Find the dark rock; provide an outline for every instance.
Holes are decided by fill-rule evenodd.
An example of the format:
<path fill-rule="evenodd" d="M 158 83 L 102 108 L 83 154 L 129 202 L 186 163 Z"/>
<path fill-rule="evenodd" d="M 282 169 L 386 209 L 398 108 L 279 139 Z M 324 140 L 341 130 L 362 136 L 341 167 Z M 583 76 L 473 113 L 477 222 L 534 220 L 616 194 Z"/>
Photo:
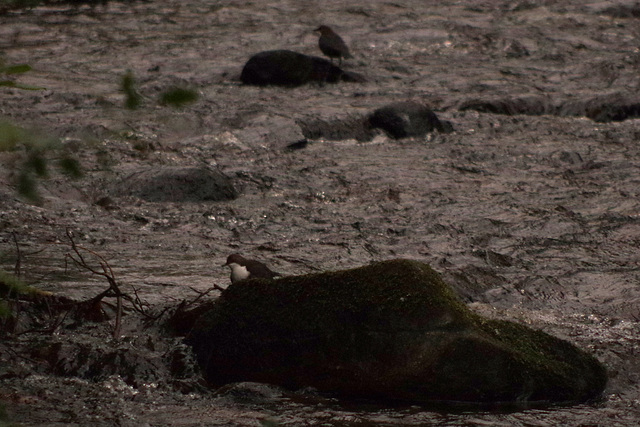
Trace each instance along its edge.
<path fill-rule="evenodd" d="M 194 202 L 230 200 L 237 197 L 237 193 L 228 177 L 220 172 L 207 167 L 165 167 L 151 169 L 135 173 L 127 177 L 118 185 L 117 193 L 132 195 L 151 202 Z"/>
<path fill-rule="evenodd" d="M 186 302 L 181 303 L 176 309 L 167 323 L 168 330 L 169 330 L 174 334 L 183 336 L 189 333 L 198 319 L 204 314 L 215 307 L 215 301 L 208 301 L 195 307 L 188 307 Z"/>
<path fill-rule="evenodd" d="M 585 116 L 597 122 L 605 122 L 620 121 L 640 117 L 640 100 L 636 97 L 631 97 L 618 93 L 602 95 L 587 99 L 568 102 L 562 105 L 559 111 L 559 116 Z"/>
<path fill-rule="evenodd" d="M 347 71 L 343 70 L 343 73 L 341 77 L 341 80 L 346 82 L 357 83 L 364 83 L 368 81 L 363 75 L 355 72 Z"/>
<path fill-rule="evenodd" d="M 518 58 L 526 56 L 529 56 L 529 52 L 527 48 L 523 44 L 517 40 L 509 40 L 505 45 L 503 50 L 508 58 Z"/>
<path fill-rule="evenodd" d="M 578 402 L 599 396 L 606 384 L 606 371 L 596 359 L 566 341 L 515 323 L 484 319 L 468 310 L 454 293 L 428 265 L 414 261 L 392 260 L 350 270 L 269 280 L 247 280 L 230 285 L 207 313 L 195 322 L 186 342 L 192 346 L 209 383 L 216 386 L 243 381 L 269 383 L 295 389 L 309 386 L 348 397 L 362 397 L 416 402 L 457 401 L 490 404 L 496 402 Z"/>
<path fill-rule="evenodd" d="M 108 196 L 105 196 L 100 198 L 94 202 L 96 205 L 101 207 L 105 209 L 106 210 L 114 210 L 119 209 L 115 202 L 112 198 Z"/>
<path fill-rule="evenodd" d="M 448 132 L 452 131 L 452 127 L 450 123 L 446 126 L 439 120 L 435 113 L 425 106 L 416 102 L 409 101 L 391 104 L 375 110 L 369 117 L 370 127 L 382 129 L 393 138 L 418 137 L 435 130 L 442 132 Z"/>
<path fill-rule="evenodd" d="M 462 111 L 467 110 L 472 110 L 487 113 L 510 115 L 532 115 L 555 114 L 555 109 L 547 98 L 538 96 L 524 96 L 519 98 L 493 99 L 470 99 L 462 102 L 457 108 Z"/>
<path fill-rule="evenodd" d="M 616 18 L 636 18 L 640 17 L 640 3 L 636 2 L 632 4 L 617 4 L 607 7 L 600 11 L 600 13 Z"/>
<path fill-rule="evenodd" d="M 309 141 L 305 138 L 299 140 L 288 145 L 287 145 L 286 149 L 293 151 L 301 149 L 307 147 Z"/>
<path fill-rule="evenodd" d="M 584 161 L 580 153 L 573 151 L 561 151 L 558 156 L 558 158 L 561 162 L 570 164 L 575 165 L 584 163 Z"/>
<path fill-rule="evenodd" d="M 613 122 L 640 117 L 640 100 L 636 97 L 630 97 L 620 93 L 601 95 L 587 99 L 569 100 L 555 104 L 545 97 L 539 96 L 525 96 L 518 98 L 492 99 L 469 99 L 459 103 L 458 110 L 472 110 L 487 113 L 510 115 L 554 115 L 563 117 L 568 116 L 578 116 L 587 117 L 597 122 Z"/>
<path fill-rule="evenodd" d="M 245 84 L 263 86 L 267 85 L 298 86 L 311 82 L 317 82 L 336 83 L 340 81 L 354 82 L 365 81 L 361 75 L 344 71 L 327 60 L 319 57 L 310 56 L 287 50 L 274 50 L 261 52 L 251 57 L 245 65 L 241 74 L 241 81 Z"/>
<path fill-rule="evenodd" d="M 450 121 L 446 120 L 440 120 L 441 128 L 440 130 L 439 128 L 439 132 L 444 133 L 451 133 L 455 130 L 452 123 Z"/>

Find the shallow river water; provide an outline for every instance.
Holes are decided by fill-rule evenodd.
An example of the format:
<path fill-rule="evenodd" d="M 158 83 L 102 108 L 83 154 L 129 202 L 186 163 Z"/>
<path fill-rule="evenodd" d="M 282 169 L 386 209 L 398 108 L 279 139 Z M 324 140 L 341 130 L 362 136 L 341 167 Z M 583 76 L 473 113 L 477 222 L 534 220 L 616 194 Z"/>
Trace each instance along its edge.
<path fill-rule="evenodd" d="M 35 141 L 53 135 L 84 165 L 85 177 L 74 181 L 53 170 L 40 184 L 42 203 L 34 204 L 16 196 L 15 185 L 24 151 L 0 152 L 0 264 L 9 271 L 20 258 L 22 277 L 34 287 L 79 299 L 92 297 L 106 288 L 104 280 L 66 265 L 69 229 L 79 244 L 105 257 L 126 292 L 136 293 L 152 310 L 193 298 L 213 285 L 228 286 L 228 272 L 221 267 L 229 253 L 238 252 L 261 260 L 285 275 L 354 267 L 394 257 L 428 261 L 480 314 L 521 322 L 570 341 L 594 354 L 609 369 L 610 381 L 602 401 L 586 405 L 506 411 L 454 412 L 431 408 L 345 404 L 307 390 L 292 392 L 261 384 L 239 384 L 220 391 L 181 390 L 161 380 L 131 385 L 117 375 L 97 380 L 53 375 L 33 350 L 37 344 L 85 339 L 91 345 L 126 346 L 159 355 L 177 343 L 164 340 L 131 312 L 119 342 L 109 341 L 110 323 L 45 333 L 25 333 L 0 343 L 0 393 L 7 419 L 23 425 L 257 425 L 634 426 L 640 422 L 640 250 L 640 159 L 638 119 L 599 124 L 588 118 L 553 115 L 502 115 L 457 108 L 466 100 L 541 97 L 559 104 L 619 94 L 631 97 L 639 88 L 638 7 L 631 2 L 525 1 L 377 1 L 359 2 L 275 0 L 266 2 L 170 0 L 76 7 L 51 6 L 0 15 L 0 51 L 5 64 L 29 63 L 34 70 L 12 78 L 44 90 L 0 89 L 0 116 L 29 130 Z M 245 87 L 237 81 L 244 62 L 257 51 L 285 48 L 319 56 L 314 27 L 331 24 L 348 43 L 354 56 L 344 67 L 367 76 L 368 83 L 306 86 L 291 89 Z M 346 121 L 394 101 L 422 101 L 454 126 L 455 132 L 397 141 L 380 134 L 371 141 L 314 139 L 303 150 L 284 151 L 299 123 Z M 232 201 L 197 203 L 151 203 L 120 193 L 121 180 L 140 169 L 209 164 L 231 178 L 242 195 Z M 158 94 L 173 86 L 194 88 L 201 96 L 196 103 L 177 109 L 158 103 Z M 119 81 L 128 69 L 134 74 L 143 105 L 136 110 L 125 110 Z"/>

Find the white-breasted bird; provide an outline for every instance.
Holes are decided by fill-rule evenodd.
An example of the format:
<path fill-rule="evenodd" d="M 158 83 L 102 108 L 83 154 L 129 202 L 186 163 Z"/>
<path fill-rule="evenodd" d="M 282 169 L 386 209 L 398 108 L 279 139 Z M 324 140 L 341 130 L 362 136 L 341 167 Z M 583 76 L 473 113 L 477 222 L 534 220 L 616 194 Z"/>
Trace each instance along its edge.
<path fill-rule="evenodd" d="M 224 266 L 228 266 L 231 270 L 231 282 L 234 283 L 238 281 L 253 278 L 263 278 L 272 279 L 280 274 L 271 270 L 264 264 L 258 261 L 245 258 L 239 254 L 230 254 Z"/>

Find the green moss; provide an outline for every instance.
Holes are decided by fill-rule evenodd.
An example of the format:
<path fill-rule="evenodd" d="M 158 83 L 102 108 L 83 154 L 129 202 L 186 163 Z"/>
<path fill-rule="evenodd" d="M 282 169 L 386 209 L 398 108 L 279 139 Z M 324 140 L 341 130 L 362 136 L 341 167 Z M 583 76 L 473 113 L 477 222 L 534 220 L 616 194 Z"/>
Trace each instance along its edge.
<path fill-rule="evenodd" d="M 0 12 L 7 10 L 24 9 L 29 9 L 38 6 L 43 0 L 2 0 L 0 3 Z"/>
<path fill-rule="evenodd" d="M 40 179 L 46 179 L 49 175 L 49 167 L 52 158 L 57 158 L 56 165 L 59 171 L 72 178 L 78 178 L 82 176 L 82 171 L 79 162 L 68 154 L 57 137 L 32 129 L 25 129 L 15 125 L 8 121 L 0 119 L 0 151 L 16 151 L 20 160 L 14 161 L 12 168 L 16 170 L 15 179 L 15 186 L 17 191 L 21 196 L 34 203 L 40 203 L 41 199 L 38 189 L 38 183 Z"/>
<path fill-rule="evenodd" d="M 336 336 L 351 336 L 353 325 L 363 325 L 372 335 L 398 327 L 419 332 L 427 328 L 458 329 L 473 322 L 472 316 L 455 294 L 440 278 L 438 274 L 425 264 L 406 260 L 395 260 L 343 271 L 282 278 L 276 281 L 258 280 L 237 283 L 229 287 L 223 296 L 221 316 L 247 320 L 247 329 L 242 331 L 254 339 L 260 339 L 262 331 L 253 325 L 263 326 L 278 335 L 306 338 L 320 331 L 330 331 L 331 339 Z M 352 351 L 359 353 L 368 351 L 366 346 L 359 349 L 355 345 Z"/>
<path fill-rule="evenodd" d="M 29 153 L 24 165 L 25 170 L 33 171 L 38 177 L 45 178 L 48 176 L 48 172 L 47 161 L 43 155 L 43 153 L 39 151 L 34 150 Z"/>
<path fill-rule="evenodd" d="M 14 275 L 1 270 L 0 271 L 0 297 L 12 297 L 18 295 L 48 295 L 48 293 L 32 287 L 26 284 Z"/>
<path fill-rule="evenodd" d="M 11 315 L 11 311 L 8 305 L 5 301 L 0 300 L 0 319 L 4 319 L 9 317 Z"/>
<path fill-rule="evenodd" d="M 169 105 L 178 108 L 191 103 L 195 102 L 199 97 L 198 93 L 195 90 L 177 87 L 175 87 L 167 90 L 160 95 L 159 102 L 163 105 Z"/>
<path fill-rule="evenodd" d="M 137 92 L 135 78 L 132 71 L 128 70 L 121 78 L 121 90 L 125 95 L 125 99 L 124 106 L 128 109 L 134 110 L 138 108 L 142 102 L 142 96 Z"/>
<path fill-rule="evenodd" d="M 607 372 L 603 365 L 592 356 L 567 341 L 555 337 L 541 331 L 532 329 L 523 325 L 508 321 L 477 318 L 478 327 L 493 339 L 512 352 L 522 362 L 522 366 L 526 366 L 537 375 L 540 382 L 557 383 L 565 384 L 566 389 L 582 390 L 585 395 L 592 395 L 603 389 L 607 382 Z M 585 383 L 584 379 L 587 373 L 590 380 L 590 384 Z M 556 391 L 562 394 L 562 389 Z"/>
<path fill-rule="evenodd" d="M 80 163 L 76 159 L 67 156 L 60 159 L 58 163 L 60 169 L 63 173 L 72 178 L 80 178 L 84 175 Z"/>
<path fill-rule="evenodd" d="M 31 66 L 27 64 L 5 65 L 4 61 L 0 58 L 0 87 L 15 88 L 25 90 L 42 90 L 45 88 L 27 85 L 19 83 L 14 80 L 15 76 L 25 73 L 31 70 Z M 19 7 L 20 2 L 26 5 L 27 4 L 26 0 L 0 0 L 0 13 L 11 8 Z"/>
<path fill-rule="evenodd" d="M 33 295 L 41 292 L 27 285 L 15 276 L 0 269 L 0 298 L 8 298 L 6 299 L 14 298 L 20 295 Z M 8 319 L 12 314 L 11 310 L 7 302 L 0 299 L 0 319 Z"/>
<path fill-rule="evenodd" d="M 19 194 L 34 203 L 39 203 L 41 200 L 40 195 L 38 191 L 37 182 L 31 173 L 27 170 L 23 170 L 17 177 L 17 190 Z"/>
<path fill-rule="evenodd" d="M 0 151 L 9 151 L 14 150 L 18 143 L 25 138 L 25 130 L 13 124 L 7 120 L 0 119 Z"/>

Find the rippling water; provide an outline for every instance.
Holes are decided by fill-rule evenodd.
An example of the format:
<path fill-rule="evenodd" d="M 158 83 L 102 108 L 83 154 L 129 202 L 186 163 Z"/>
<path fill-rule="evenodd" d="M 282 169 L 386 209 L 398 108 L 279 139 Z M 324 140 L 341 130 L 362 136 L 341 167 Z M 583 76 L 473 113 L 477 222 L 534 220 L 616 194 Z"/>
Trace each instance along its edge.
<path fill-rule="evenodd" d="M 486 2 L 372 1 L 364 2 L 271 0 L 263 2 L 156 1 L 73 8 L 51 7 L 0 16 L 0 49 L 7 64 L 29 63 L 34 69 L 18 79 L 25 84 L 46 87 L 45 91 L 0 90 L 0 114 L 21 125 L 60 136 L 85 167 L 86 178 L 75 182 L 54 174 L 42 182 L 43 206 L 33 206 L 15 197 L 14 179 L 21 152 L 0 152 L 0 263 L 10 271 L 16 263 L 14 232 L 22 251 L 22 277 L 39 288 L 80 299 L 92 297 L 106 288 L 105 281 L 65 264 L 65 231 L 71 228 L 79 243 L 106 258 L 126 292 L 136 291 L 151 306 L 162 307 L 195 297 L 213 284 L 227 286 L 229 273 L 220 267 L 229 253 L 242 252 L 265 261 L 287 275 L 354 267 L 378 260 L 403 257 L 429 262 L 483 315 L 517 321 L 568 340 L 594 354 L 609 369 L 610 381 L 603 400 L 595 404 L 504 412 L 451 412 L 413 407 L 345 406 L 307 391 L 292 394 L 266 385 L 240 385 L 219 394 L 175 390 L 181 387 L 152 381 L 133 388 L 117 376 L 97 381 L 52 376 L 42 347 L 81 335 L 79 329 L 38 331 L 0 342 L 0 396 L 11 419 L 23 425 L 269 425 L 634 426 L 640 424 L 640 295 L 639 146 L 636 120 L 601 124 L 582 117 L 503 115 L 457 110 L 460 101 L 536 95 L 554 102 L 586 101 L 602 94 L 635 93 L 638 81 L 637 13 L 613 2 L 565 1 Z M 311 86 L 294 89 L 241 87 L 236 79 L 245 60 L 258 51 L 285 47 L 318 55 L 313 29 L 323 22 L 339 28 L 355 57 L 346 64 L 371 79 L 366 85 Z M 455 126 L 456 133 L 394 142 L 381 134 L 373 143 L 317 140 L 294 152 L 283 152 L 280 138 L 297 119 L 333 120 L 367 114 L 372 108 L 404 99 L 422 100 Z M 243 196 L 223 203 L 155 204 L 118 196 L 108 210 L 94 204 L 129 174 L 147 168 L 206 163 L 232 177 Z M 163 90 L 174 85 L 198 88 L 201 101 L 180 111 L 161 106 L 154 101 Z M 131 68 L 145 101 L 137 111 L 123 109 L 118 79 Z M 127 337 L 118 343 L 153 351 L 146 343 L 149 332 L 132 313 L 127 313 Z M 89 325 L 86 343 L 109 344 L 110 325 Z"/>

